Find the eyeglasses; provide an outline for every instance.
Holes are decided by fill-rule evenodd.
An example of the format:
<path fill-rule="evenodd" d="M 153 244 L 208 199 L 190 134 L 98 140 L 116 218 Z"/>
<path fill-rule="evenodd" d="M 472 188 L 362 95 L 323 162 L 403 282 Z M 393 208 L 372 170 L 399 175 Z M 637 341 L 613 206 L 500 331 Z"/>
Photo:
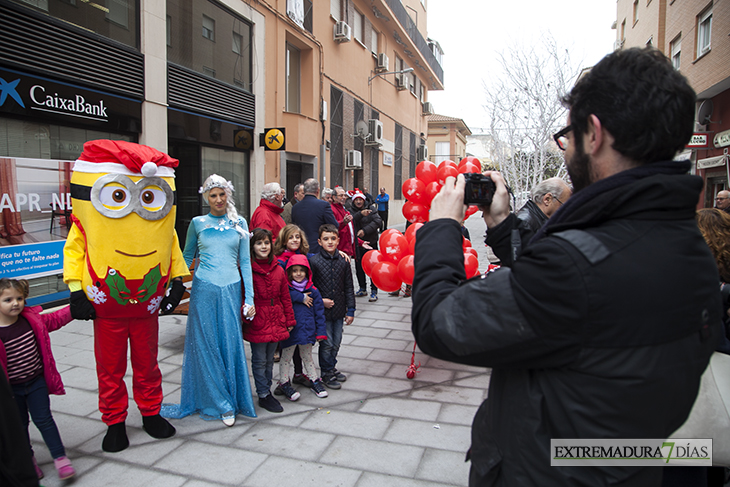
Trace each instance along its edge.
<path fill-rule="evenodd" d="M 716 197 L 716 200 L 723 200 L 728 199 L 728 197 Z"/>
<path fill-rule="evenodd" d="M 566 135 L 573 130 L 572 124 L 562 129 L 558 132 L 553 135 L 553 137 L 559 149 L 563 151 L 567 150 L 568 144 L 568 140 Z"/>
<path fill-rule="evenodd" d="M 551 193 L 550 194 L 552 195 L 553 199 L 554 199 L 559 202 L 562 207 L 563 203 L 557 196 L 556 196 Z M 565 150 L 564 148 L 563 150 Z"/>

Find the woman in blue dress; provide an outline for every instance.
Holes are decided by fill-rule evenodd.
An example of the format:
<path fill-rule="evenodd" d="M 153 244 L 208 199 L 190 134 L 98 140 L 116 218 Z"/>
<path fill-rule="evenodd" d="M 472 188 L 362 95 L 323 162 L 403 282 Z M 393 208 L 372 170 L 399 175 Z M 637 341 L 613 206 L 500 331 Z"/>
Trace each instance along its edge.
<path fill-rule="evenodd" d="M 187 324 L 182 371 L 181 404 L 163 404 L 161 415 L 168 418 L 181 418 L 197 412 L 204 420 L 220 419 L 227 426 L 233 426 L 237 413 L 256 418 L 244 348 L 241 319 L 242 299 L 241 275 L 245 292 L 244 311 L 249 318 L 255 314 L 249 243 L 250 236 L 246 221 L 238 215 L 233 203 L 232 193 L 234 189 L 231 183 L 224 178 L 214 174 L 207 179 L 200 191 L 210 204 L 210 214 L 193 218 L 188 230 L 183 255 L 188 266 L 197 255 L 198 261 L 194 275 Z"/>

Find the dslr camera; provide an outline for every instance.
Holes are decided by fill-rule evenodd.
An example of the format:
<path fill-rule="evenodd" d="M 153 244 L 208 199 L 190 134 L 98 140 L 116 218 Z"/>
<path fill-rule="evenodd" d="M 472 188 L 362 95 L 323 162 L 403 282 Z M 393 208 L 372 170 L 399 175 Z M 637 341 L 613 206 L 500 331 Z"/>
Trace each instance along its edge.
<path fill-rule="evenodd" d="M 494 194 L 496 190 L 496 185 L 490 178 L 479 173 L 465 173 L 464 177 L 466 181 L 464 199 L 464 204 L 469 205 L 478 205 L 487 207 L 491 205 Z"/>

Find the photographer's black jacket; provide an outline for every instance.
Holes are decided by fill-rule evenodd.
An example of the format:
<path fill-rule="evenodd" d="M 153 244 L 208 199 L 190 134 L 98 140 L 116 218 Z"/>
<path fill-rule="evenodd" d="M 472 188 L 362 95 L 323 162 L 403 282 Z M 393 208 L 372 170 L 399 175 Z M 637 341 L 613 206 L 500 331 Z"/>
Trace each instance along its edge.
<path fill-rule="evenodd" d="M 586 485 L 659 486 L 663 469 L 654 467 L 550 467 L 550 438 L 666 438 L 685 421 L 695 398 L 700 380 L 719 335 L 720 307 L 717 267 L 693 219 L 702 183 L 696 176 L 659 174 L 606 190 L 579 207 L 572 217 L 547 230 L 547 235 L 529 245 L 523 241 L 523 253 L 511 266 L 465 282 L 459 223 L 447 218 L 429 222 L 417 232 L 413 294 L 412 329 L 422 352 L 449 361 L 493 368 L 488 398 L 473 419 L 470 486 L 561 486 Z M 514 215 L 489 231 L 489 243 L 500 258 L 510 251 L 510 235 L 520 222 Z"/>

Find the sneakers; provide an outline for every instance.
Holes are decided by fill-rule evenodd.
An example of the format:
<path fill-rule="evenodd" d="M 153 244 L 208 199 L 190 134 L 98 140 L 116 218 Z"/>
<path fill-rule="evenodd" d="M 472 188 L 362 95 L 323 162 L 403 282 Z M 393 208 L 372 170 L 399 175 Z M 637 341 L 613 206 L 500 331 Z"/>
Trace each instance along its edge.
<path fill-rule="evenodd" d="M 279 413 L 283 412 L 283 408 L 278 400 L 271 394 L 270 394 L 263 398 L 259 398 L 259 406 L 268 411 L 274 413 Z"/>
<path fill-rule="evenodd" d="M 281 384 L 278 386 L 282 391 L 285 396 L 292 402 L 298 400 L 301 396 L 299 392 L 294 389 L 289 381 L 285 383 Z"/>
<path fill-rule="evenodd" d="M 332 374 L 333 374 L 338 382 L 345 382 L 347 379 L 346 375 L 343 374 L 335 368 L 335 369 L 332 370 Z"/>
<path fill-rule="evenodd" d="M 329 373 L 323 374 L 322 381 L 326 387 L 337 390 L 341 388 L 341 384 L 337 380 L 337 379 L 331 371 Z"/>
<path fill-rule="evenodd" d="M 282 389 L 280 384 L 275 388 L 274 393 L 275 395 L 280 396 L 284 395 L 284 391 Z"/>
<path fill-rule="evenodd" d="M 400 294 L 400 288 L 399 290 L 392 292 L 389 293 L 389 296 L 398 297 Z"/>
<path fill-rule="evenodd" d="M 35 468 L 36 473 L 39 480 L 43 478 L 44 477 L 44 473 L 43 472 L 38 465 L 36 460 L 34 456 L 33 455 L 32 460 L 33 464 Z"/>
<path fill-rule="evenodd" d="M 276 363 L 280 362 L 281 354 L 280 350 L 276 349 L 274 353 L 273 361 Z"/>
<path fill-rule="evenodd" d="M 406 285 L 406 286 L 403 297 L 411 297 L 412 289 L 411 285 Z"/>
<path fill-rule="evenodd" d="M 379 299 L 378 298 L 377 294 L 374 293 L 370 295 L 369 302 L 375 302 Z"/>
<path fill-rule="evenodd" d="M 65 456 L 54 459 L 54 464 L 57 470 L 60 479 L 63 480 L 67 479 L 75 475 L 75 470 L 71 464 L 70 460 Z"/>
<path fill-rule="evenodd" d="M 223 415 L 221 419 L 225 426 L 230 427 L 232 427 L 235 423 L 235 414 L 231 413 L 228 414 L 224 415 Z"/>
<path fill-rule="evenodd" d="M 326 391 L 321 379 L 317 379 L 316 381 L 312 382 L 312 384 L 310 388 L 311 389 L 313 393 L 317 395 L 317 397 L 322 398 L 328 397 L 328 395 L 327 391 Z"/>
<path fill-rule="evenodd" d="M 365 289 L 361 288 L 355 294 L 356 297 L 362 297 L 367 296 L 367 292 Z"/>
<path fill-rule="evenodd" d="M 302 374 L 295 374 L 291 380 L 291 382 L 295 384 L 299 384 L 309 388 L 312 387 L 312 383 L 306 375 Z"/>

